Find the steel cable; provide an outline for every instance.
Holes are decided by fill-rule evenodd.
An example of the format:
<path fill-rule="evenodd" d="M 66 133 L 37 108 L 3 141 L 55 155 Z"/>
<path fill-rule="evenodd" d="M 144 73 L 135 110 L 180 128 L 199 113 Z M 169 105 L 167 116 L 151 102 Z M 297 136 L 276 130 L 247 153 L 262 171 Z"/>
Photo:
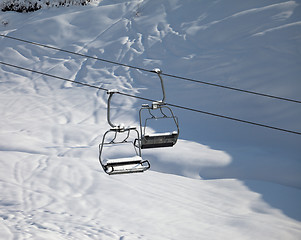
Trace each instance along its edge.
<path fill-rule="evenodd" d="M 195 112 L 217 117 L 234 121 L 248 124 L 267 128 L 280 131 L 294 134 L 301 135 L 301 132 L 294 131 L 286 129 L 276 127 L 259 123 L 246 120 L 244 120 L 232 117 L 214 113 L 209 112 L 200 110 L 175 104 L 169 103 L 164 103 L 167 105 L 177 108 Z M 38 71 L 7 63 L 3 62 L 0 61 L 0 64 L 7 66 L 16 68 L 22 70 L 28 71 L 34 73 L 43 75 L 49 77 L 58 79 L 64 81 L 66 81 L 74 83 L 93 88 L 105 91 L 108 91 L 109 89 L 77 81 L 50 74 Z M 120 92 L 119 91 L 115 93 L 118 94 L 138 99 L 152 102 L 156 102 L 156 100 L 151 99 L 126 93 Z"/>

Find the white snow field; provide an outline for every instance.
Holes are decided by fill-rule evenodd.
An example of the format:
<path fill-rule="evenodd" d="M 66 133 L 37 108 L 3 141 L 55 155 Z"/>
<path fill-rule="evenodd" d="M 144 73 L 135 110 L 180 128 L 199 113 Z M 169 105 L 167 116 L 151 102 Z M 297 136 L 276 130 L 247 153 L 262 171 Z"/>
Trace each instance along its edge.
<path fill-rule="evenodd" d="M 180 122 L 180 138 L 174 147 L 142 150 L 142 157 L 150 161 L 151 169 L 143 173 L 110 176 L 104 173 L 98 161 L 98 146 L 105 131 L 109 129 L 106 117 L 107 95 L 105 91 L 64 81 L 2 64 L 7 63 L 108 89 L 117 89 L 121 92 L 158 100 L 162 97 L 161 86 L 156 74 L 34 45 L 0 36 L 0 239 L 151 239 L 301 239 L 301 139 L 300 135 L 242 123 L 172 107 Z M 182 1 L 178 0 L 104 0 L 85 6 L 46 8 L 32 13 L 0 12 L 0 34 L 35 42 L 91 56 L 147 69 L 161 68 L 164 73 L 301 101 L 301 1 L 259 0 Z M 166 102 L 294 131 L 301 132 L 301 112 L 300 103 L 265 97 L 163 76 L 166 93 Z M 112 97 L 112 122 L 139 126 L 138 114 L 141 104 L 148 102 L 121 95 Z M 109 153 L 112 157 L 126 155 L 131 150 L 117 147 Z M 170 128 L 170 123 L 164 122 L 162 128 Z"/>

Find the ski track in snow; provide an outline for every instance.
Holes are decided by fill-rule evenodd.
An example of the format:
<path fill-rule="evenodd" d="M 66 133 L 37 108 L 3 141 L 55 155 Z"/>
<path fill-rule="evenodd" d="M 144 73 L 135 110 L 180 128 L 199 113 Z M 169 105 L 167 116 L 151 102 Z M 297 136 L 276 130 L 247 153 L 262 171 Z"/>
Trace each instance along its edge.
<path fill-rule="evenodd" d="M 301 26 L 301 22 L 293 22 L 295 23 L 291 23 L 280 26 L 273 28 L 268 29 L 264 31 L 254 34 L 253 36 L 260 36 L 265 34 L 271 32 L 278 30 L 282 30 L 286 28 L 290 28 L 291 27 L 296 26 L 300 27 Z"/>
<path fill-rule="evenodd" d="M 98 146 L 104 133 L 109 127 L 106 121 L 106 106 L 107 96 L 105 92 L 7 67 L 0 65 L 0 190 L 0 239 L 212 239 L 298 239 L 301 234 L 301 222 L 300 157 L 298 147 L 300 140 L 286 138 L 278 143 L 271 139 L 280 135 L 261 134 L 260 140 L 255 131 L 199 118 L 187 112 L 176 111 L 180 119 L 181 138 L 173 148 L 143 151 L 143 157 L 150 160 L 152 168 L 147 173 L 107 177 L 98 163 Z M 300 16 L 290 20 L 295 15 L 299 5 L 298 1 L 272 2 L 249 1 L 241 5 L 233 1 L 226 3 L 222 1 L 187 2 L 154 0 L 150 1 L 102 1 L 91 6 L 50 9 L 27 14 L 21 14 L 9 12 L 1 13 L 0 22 L 7 21 L 7 25 L 0 25 L 0 32 L 26 39 L 89 55 L 147 68 L 161 67 L 164 72 L 200 79 L 200 75 L 214 82 L 222 76 L 231 84 L 238 83 L 247 88 L 254 87 L 260 91 L 269 90 L 299 97 L 299 67 L 294 65 L 296 60 L 294 56 L 300 57 L 294 47 L 299 43 Z M 161 98 L 159 81 L 155 76 L 126 68 L 1 38 L 0 42 L 0 57 L 2 61 L 91 84 L 152 98 Z M 251 107 L 257 106 L 257 116 L 267 117 L 267 112 L 275 114 L 269 120 L 299 127 L 300 111 L 280 104 L 275 108 L 269 101 L 243 100 L 247 107 L 236 104 L 242 100 L 241 96 L 212 91 L 187 83 L 174 82 L 165 78 L 168 101 L 201 108 L 226 109 L 235 114 L 240 113 L 247 117 L 254 117 Z M 122 122 L 128 125 L 137 125 L 137 110 L 142 102 L 122 96 L 114 96 L 112 103 L 112 120 L 117 123 Z M 286 64 L 279 60 L 273 68 L 267 64 L 276 54 L 286 54 Z M 212 134 L 215 141 L 224 143 L 216 147 L 201 145 L 209 141 Z M 278 158 L 273 150 L 282 144 L 285 152 Z M 274 33 L 280 40 L 274 44 L 265 44 Z M 112 156 L 128 152 L 117 150 L 109 152 Z M 292 119 L 281 122 L 285 113 Z M 221 96 L 213 101 L 211 96 L 217 93 Z M 282 76 L 287 76 L 285 85 L 281 84 Z M 217 133 L 222 129 L 227 139 Z M 233 106 L 224 105 L 227 98 Z M 246 71 L 255 66 L 259 71 Z M 254 81 L 258 76 L 266 81 Z M 256 47 L 268 54 L 255 51 Z M 275 88 L 270 88 L 271 78 Z M 280 111 L 282 116 L 274 116 Z M 288 155 L 284 163 L 282 157 Z"/>
<path fill-rule="evenodd" d="M 157 173 L 151 171 L 142 175 L 110 177 L 95 170 L 94 160 L 88 161 L 74 165 L 74 159 L 40 156 L 35 157 L 30 154 L 26 157 L 16 161 L 11 169 L 15 171 L 9 183 L 1 178 L 2 185 L 10 187 L 14 202 L 9 197 L 9 193 L 1 202 L 1 206 L 7 210 L 1 217 L 17 238 L 31 237 L 36 238 L 56 238 L 111 239 L 126 237 L 133 239 L 166 239 L 178 239 L 184 237 L 189 232 L 190 236 L 196 237 L 209 227 L 205 234 L 209 237 L 214 235 L 217 239 L 224 235 L 240 238 L 239 231 L 248 231 L 249 227 L 256 227 L 257 232 L 249 233 L 247 239 L 264 235 L 270 233 L 265 237 L 272 239 L 276 237 L 288 237 L 298 229 L 298 224 L 288 224 L 278 211 L 270 208 L 260 200 L 260 195 L 249 191 L 244 185 L 235 180 L 201 182 L 196 180 Z M 234 232 L 226 227 L 218 229 L 211 227 L 215 226 L 231 226 L 241 230 Z M 268 226 L 280 225 L 277 234 L 273 234 L 273 227 Z M 271 219 L 270 214 L 280 217 Z M 180 232 L 170 230 L 181 228 Z M 287 228 L 290 234 L 284 234 Z M 266 227 L 266 221 L 270 221 Z M 119 185 L 117 190 L 115 184 Z M 240 207 L 236 207 L 239 202 Z"/>

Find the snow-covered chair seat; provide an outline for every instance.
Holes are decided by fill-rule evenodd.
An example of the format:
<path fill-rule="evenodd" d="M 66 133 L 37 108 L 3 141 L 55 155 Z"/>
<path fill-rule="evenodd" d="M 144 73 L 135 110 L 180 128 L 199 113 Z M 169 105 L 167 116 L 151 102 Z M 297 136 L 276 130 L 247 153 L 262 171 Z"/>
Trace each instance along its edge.
<path fill-rule="evenodd" d="M 116 174 L 129 173 L 138 172 L 142 172 L 150 168 L 150 164 L 147 160 L 143 160 L 140 156 L 135 156 L 133 157 L 124 158 L 110 159 L 106 159 L 105 169 L 106 173 L 110 174 L 111 175 Z"/>
<path fill-rule="evenodd" d="M 178 137 L 178 132 L 176 131 L 172 131 L 174 132 L 159 133 L 151 134 L 147 134 L 142 137 L 141 142 L 141 147 L 142 149 L 149 148 L 168 147 L 172 147 L 177 141 Z"/>

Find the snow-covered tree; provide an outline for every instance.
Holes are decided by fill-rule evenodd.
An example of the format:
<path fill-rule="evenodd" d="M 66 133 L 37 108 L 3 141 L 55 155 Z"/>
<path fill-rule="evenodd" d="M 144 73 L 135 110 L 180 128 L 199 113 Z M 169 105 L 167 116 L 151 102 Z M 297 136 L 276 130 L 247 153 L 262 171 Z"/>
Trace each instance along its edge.
<path fill-rule="evenodd" d="M 42 8 L 57 7 L 63 6 L 80 5 L 87 5 L 92 0 L 2 0 L 0 6 L 2 11 L 7 11 L 26 12 L 30 12 L 38 10 Z"/>

